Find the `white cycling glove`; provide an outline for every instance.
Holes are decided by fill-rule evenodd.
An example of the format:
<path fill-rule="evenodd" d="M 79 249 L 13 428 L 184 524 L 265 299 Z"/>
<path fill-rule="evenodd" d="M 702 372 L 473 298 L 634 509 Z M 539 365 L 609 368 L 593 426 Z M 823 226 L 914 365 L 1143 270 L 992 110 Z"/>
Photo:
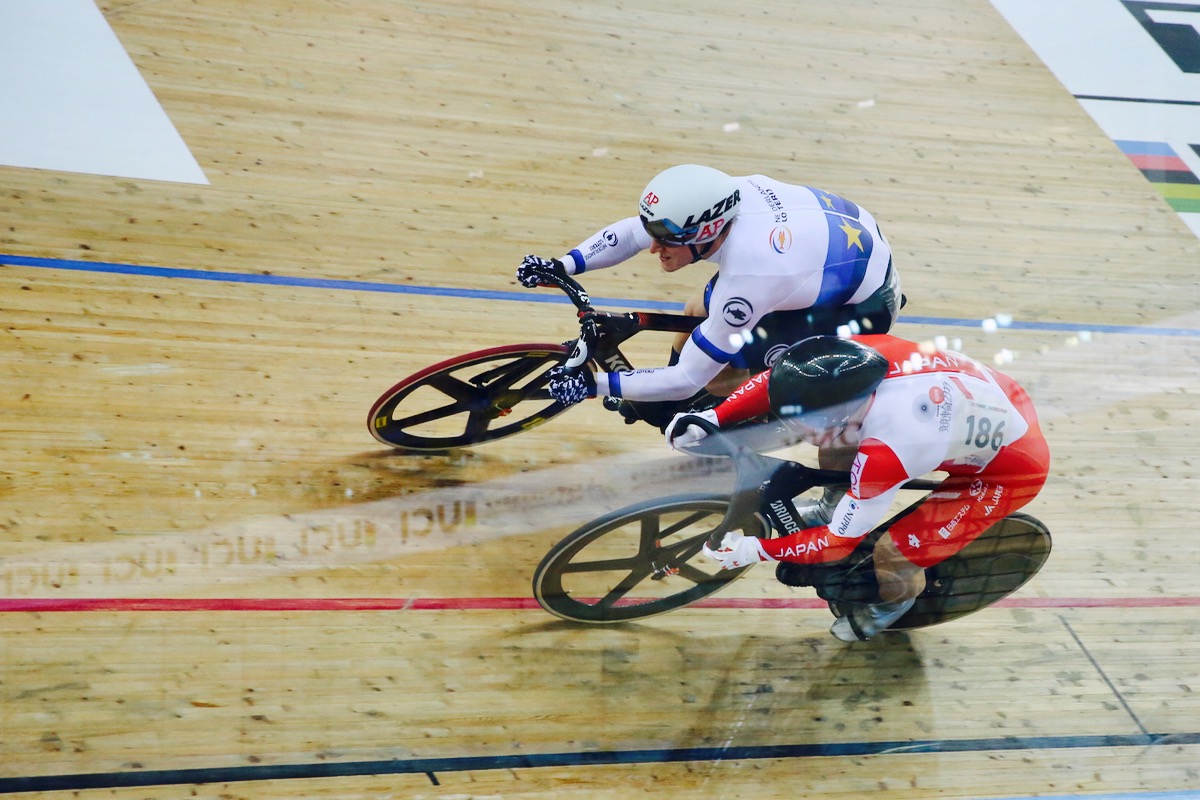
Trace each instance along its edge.
<path fill-rule="evenodd" d="M 720 546 L 717 550 L 710 549 L 708 545 L 704 544 L 703 553 L 720 563 L 722 569 L 734 569 L 764 561 L 773 561 L 777 560 L 766 553 L 759 538 L 735 532 L 730 532 L 725 534 Z"/>
<path fill-rule="evenodd" d="M 665 429 L 665 434 L 668 444 L 673 448 L 677 449 L 693 446 L 707 436 L 707 432 L 698 425 L 690 424 L 688 418 L 694 418 L 698 417 L 709 422 L 713 425 L 719 427 L 717 416 L 715 410 L 708 409 L 703 411 L 679 413 L 675 415 Z"/>

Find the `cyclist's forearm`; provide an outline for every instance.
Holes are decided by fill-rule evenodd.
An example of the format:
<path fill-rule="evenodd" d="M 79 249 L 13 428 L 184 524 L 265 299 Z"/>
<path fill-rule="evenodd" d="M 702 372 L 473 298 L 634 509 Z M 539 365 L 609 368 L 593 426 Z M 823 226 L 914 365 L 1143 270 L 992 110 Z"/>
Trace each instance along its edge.
<path fill-rule="evenodd" d="M 602 229 L 583 241 L 561 259 L 566 266 L 569 274 L 577 275 L 587 271 L 611 267 L 623 262 L 650 247 L 651 241 L 637 217 L 630 217 L 616 222 Z"/>
<path fill-rule="evenodd" d="M 764 371 L 748 380 L 732 393 L 720 404 L 714 408 L 718 422 L 723 427 L 770 413 L 770 407 L 768 389 L 769 371 Z"/>
<path fill-rule="evenodd" d="M 707 377 L 692 375 L 680 366 L 672 366 L 611 373 L 597 376 L 597 394 L 639 401 L 671 401 L 689 399 L 705 386 L 712 376 Z"/>
<path fill-rule="evenodd" d="M 707 386 L 727 364 L 729 355 L 711 347 L 699 347 L 692 337 L 685 344 L 677 362 L 670 366 L 616 373 L 610 373 L 606 382 L 602 377 L 599 382 L 600 393 L 632 400 L 651 401 L 668 401 L 688 399 Z"/>

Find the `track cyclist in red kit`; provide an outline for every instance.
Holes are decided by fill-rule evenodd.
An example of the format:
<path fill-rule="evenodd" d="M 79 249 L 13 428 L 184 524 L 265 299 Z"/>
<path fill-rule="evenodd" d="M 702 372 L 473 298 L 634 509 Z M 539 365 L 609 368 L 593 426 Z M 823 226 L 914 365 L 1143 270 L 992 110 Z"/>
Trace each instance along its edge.
<path fill-rule="evenodd" d="M 842 560 L 886 518 L 902 483 L 936 470 L 948 475 L 937 488 L 889 522 L 873 551 L 879 601 L 847 612 L 833 623 L 831 633 L 843 642 L 871 638 L 906 614 L 925 587 L 925 569 L 959 552 L 992 524 L 1033 500 L 1047 479 L 1050 455 L 1029 396 L 1013 379 L 961 354 L 887 335 L 813 336 L 790 347 L 768 372 L 755 376 L 714 409 L 676 416 L 665 431 L 672 447 L 687 448 L 705 435 L 694 416 L 723 427 L 773 412 L 803 440 L 818 447 L 823 466 L 850 470 L 851 486 L 832 509 L 815 500 L 803 516 L 806 526 L 769 540 L 729 533 L 718 549 L 704 551 L 728 569 L 762 561 L 778 561 L 777 575 L 784 584 L 805 585 L 805 569 Z"/>

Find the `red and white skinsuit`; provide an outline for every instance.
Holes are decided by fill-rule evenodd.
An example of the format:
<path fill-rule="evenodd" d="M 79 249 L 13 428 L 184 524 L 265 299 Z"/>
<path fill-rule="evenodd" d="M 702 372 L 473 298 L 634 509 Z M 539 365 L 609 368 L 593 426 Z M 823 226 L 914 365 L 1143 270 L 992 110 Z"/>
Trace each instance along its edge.
<path fill-rule="evenodd" d="M 849 492 L 839 501 L 829 525 L 808 528 L 784 537 L 761 541 L 766 553 L 777 560 L 813 564 L 841 560 L 886 517 L 901 484 L 936 470 L 946 472 L 948 477 L 913 510 L 893 523 L 888 531 L 901 553 L 918 567 L 929 567 L 958 552 L 996 521 L 1027 504 L 1037 495 L 1047 478 L 1050 455 L 1030 398 L 1014 380 L 961 354 L 934 348 L 888 335 L 865 335 L 852 338 L 884 355 L 892 367 L 870 400 L 859 430 Z M 769 373 L 760 373 L 715 408 L 721 427 L 769 412 L 767 385 Z"/>

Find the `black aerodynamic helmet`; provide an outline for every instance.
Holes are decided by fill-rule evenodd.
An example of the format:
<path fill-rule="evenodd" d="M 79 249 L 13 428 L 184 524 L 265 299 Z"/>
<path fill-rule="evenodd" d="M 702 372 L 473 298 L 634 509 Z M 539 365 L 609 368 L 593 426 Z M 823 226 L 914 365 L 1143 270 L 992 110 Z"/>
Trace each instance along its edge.
<path fill-rule="evenodd" d="M 830 335 L 807 338 L 791 346 L 781 355 L 772 368 L 768 381 L 768 395 L 772 411 L 782 419 L 795 421 L 809 428 L 825 430 L 844 425 L 881 383 L 889 369 L 888 361 L 878 352 L 853 340 Z"/>

